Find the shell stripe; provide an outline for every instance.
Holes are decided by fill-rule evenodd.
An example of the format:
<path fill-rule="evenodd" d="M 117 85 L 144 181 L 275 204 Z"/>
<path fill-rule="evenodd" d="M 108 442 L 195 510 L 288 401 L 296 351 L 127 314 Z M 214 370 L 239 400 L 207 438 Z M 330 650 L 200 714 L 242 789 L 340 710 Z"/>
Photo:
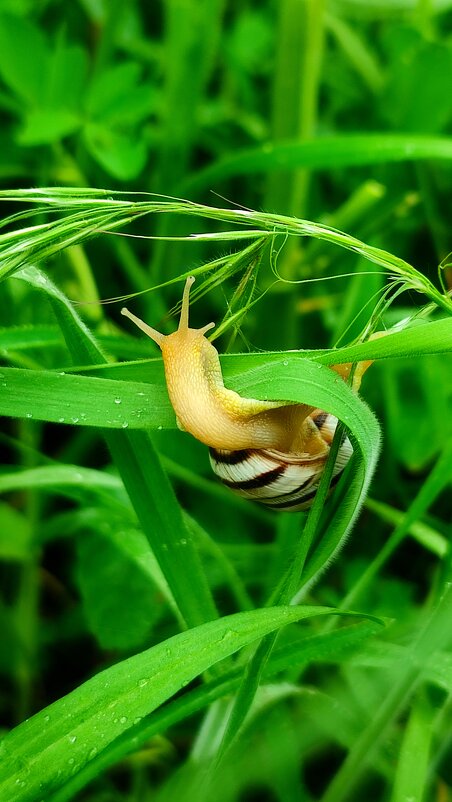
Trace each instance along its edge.
<path fill-rule="evenodd" d="M 316 482 L 311 491 L 290 499 L 285 499 L 282 497 L 276 499 L 274 503 L 269 504 L 268 502 L 261 500 L 268 506 L 270 506 L 275 509 L 286 509 L 293 508 L 302 509 L 310 506 L 310 504 L 313 500 L 318 490 L 319 482 Z M 337 484 L 342 474 L 343 470 L 342 468 L 332 479 L 330 483 L 330 489 L 334 488 Z"/>
<path fill-rule="evenodd" d="M 254 453 L 252 449 L 229 451 L 210 448 L 209 450 L 212 457 L 218 462 L 220 462 L 225 465 L 235 465 L 245 460 Z"/>
<path fill-rule="evenodd" d="M 239 481 L 225 479 L 221 479 L 225 485 L 234 489 L 241 490 L 251 490 L 266 487 L 270 485 L 278 479 L 285 473 L 285 466 L 279 466 L 270 471 L 268 471 L 258 474 L 252 478 Z"/>
<path fill-rule="evenodd" d="M 315 415 L 311 415 L 311 418 L 318 429 L 321 430 L 328 417 L 328 413 L 324 412 L 320 412 L 319 414 Z"/>

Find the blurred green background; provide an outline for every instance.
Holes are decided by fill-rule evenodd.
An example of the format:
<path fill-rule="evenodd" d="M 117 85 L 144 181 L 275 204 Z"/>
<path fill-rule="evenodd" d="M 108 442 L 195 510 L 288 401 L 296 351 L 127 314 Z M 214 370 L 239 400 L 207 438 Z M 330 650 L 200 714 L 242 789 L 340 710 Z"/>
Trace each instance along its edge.
<path fill-rule="evenodd" d="M 452 141 L 452 0 L 62 0 L 0 0 L 0 184 L 3 189 L 49 186 L 95 187 L 180 197 L 216 206 L 247 207 L 326 223 L 407 260 L 436 284 L 451 289 Z M 357 610 L 394 619 L 387 642 L 383 637 L 362 656 L 332 650 L 305 673 L 296 692 L 297 668 L 264 700 L 248 732 L 246 746 L 225 764 L 214 797 L 221 802 L 295 802 L 318 799 L 346 753 L 377 714 L 390 687 L 401 649 L 415 640 L 446 569 L 451 521 L 452 362 L 449 354 L 379 362 L 368 373 L 361 392 L 383 424 L 383 449 L 369 500 L 347 547 L 308 597 L 316 604 L 339 605 L 380 553 L 396 524 L 402 525 L 401 545 L 360 595 Z M 101 669 L 178 631 L 157 585 L 142 532 L 122 513 L 127 501 L 101 437 L 94 429 L 7 420 L 1 434 L 2 457 L 0 519 L 1 598 L 0 711 L 5 729 L 58 698 Z M 279 254 L 263 254 L 258 287 L 269 292 L 249 310 L 241 330 L 218 350 L 325 348 L 350 342 L 361 334 L 388 280 L 371 262 L 315 238 L 287 244 Z M 127 228 L 138 239 L 104 236 L 67 250 L 43 265 L 109 351 L 120 360 L 157 356 L 147 342 L 127 339 L 118 306 L 101 306 L 99 300 L 145 290 L 228 252 L 229 244 L 154 241 L 143 238 L 214 230 L 210 221 L 166 215 Z M 204 448 L 177 432 L 155 432 L 155 440 L 182 503 L 221 546 L 255 604 L 261 604 L 275 585 L 299 530 L 253 508 L 248 512 L 218 491 L 206 489 L 210 475 Z M 412 800 L 452 800 L 451 679 L 443 662 L 443 684 L 433 682 L 413 707 L 408 741 L 404 741 L 405 714 L 395 709 L 388 739 L 380 743 L 362 794 L 349 799 L 403 802 L 419 755 L 421 770 Z M 203 742 L 200 713 L 158 737 L 79 794 L 57 797 L 95 802 L 171 802 L 186 793 L 177 783 L 192 748 Z M 3 365 L 34 370 L 65 370 L 70 363 L 50 307 L 25 281 L 3 283 L 0 304 Z M 15 472 L 49 466 L 79 465 L 104 472 L 118 509 L 101 495 L 61 490 L 63 473 L 45 489 L 36 474 L 28 487 L 13 482 Z M 127 304 L 156 327 L 180 298 L 180 283 Z M 212 545 L 200 548 L 222 613 L 237 609 Z M 424 309 L 425 298 L 412 291 L 396 298 L 377 327 L 392 326 Z M 232 281 L 208 294 L 195 320 L 220 320 L 237 286 Z M 2 197 L 2 218 L 27 208 Z M 40 209 L 32 223 L 48 219 Z M 402 515 L 416 502 L 410 521 Z M 188 802 L 197 794 L 185 788 Z"/>

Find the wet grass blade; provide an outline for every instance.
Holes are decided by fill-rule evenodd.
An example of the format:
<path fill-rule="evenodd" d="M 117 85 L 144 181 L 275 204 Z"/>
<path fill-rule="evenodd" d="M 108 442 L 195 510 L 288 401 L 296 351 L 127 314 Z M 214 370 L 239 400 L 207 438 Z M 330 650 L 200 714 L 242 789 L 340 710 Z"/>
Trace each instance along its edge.
<path fill-rule="evenodd" d="M 335 611 L 321 607 L 266 608 L 229 616 L 179 634 L 142 653 L 121 662 L 99 674 L 11 731 L 0 743 L 0 797 L 3 802 L 41 802 L 83 768 L 111 743 L 209 667 L 271 631 L 287 624 L 316 616 L 327 615 Z"/>

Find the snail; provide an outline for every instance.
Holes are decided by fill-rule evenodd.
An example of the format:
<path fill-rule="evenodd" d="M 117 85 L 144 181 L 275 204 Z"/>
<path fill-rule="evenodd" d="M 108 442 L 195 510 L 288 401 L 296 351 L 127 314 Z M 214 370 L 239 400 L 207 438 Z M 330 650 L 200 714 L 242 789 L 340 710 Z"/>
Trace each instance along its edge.
<path fill-rule="evenodd" d="M 199 329 L 189 328 L 189 293 L 195 277 L 191 276 L 186 280 L 178 329 L 169 335 L 162 335 L 126 309 L 120 311 L 161 347 L 169 397 L 176 414 L 178 428 L 189 432 L 209 447 L 211 465 L 214 472 L 223 483 L 241 496 L 260 502 L 276 510 L 300 510 L 311 506 L 318 487 L 338 421 L 333 415 L 307 405 L 245 398 L 224 386 L 218 352 L 204 335 L 216 324 L 210 323 Z M 332 485 L 337 482 L 354 451 L 349 440 L 345 434 L 340 445 L 333 473 Z M 371 362 L 358 363 L 353 379 L 353 386 L 357 391 L 362 375 Z M 350 372 L 350 363 L 331 367 L 346 380 Z"/>

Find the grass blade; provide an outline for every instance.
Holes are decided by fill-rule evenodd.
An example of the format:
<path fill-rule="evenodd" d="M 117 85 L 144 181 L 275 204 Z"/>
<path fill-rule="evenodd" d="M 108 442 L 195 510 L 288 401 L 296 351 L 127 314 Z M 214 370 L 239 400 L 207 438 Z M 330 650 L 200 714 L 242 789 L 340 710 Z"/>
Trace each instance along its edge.
<path fill-rule="evenodd" d="M 201 564 L 198 552 L 183 518 L 181 510 L 168 479 L 162 468 L 148 433 L 140 432 L 111 432 L 104 435 L 142 527 L 176 602 L 182 623 L 189 626 L 194 626 L 217 617 L 217 612 Z M 57 312 L 57 318 L 69 349 L 75 360 L 86 360 L 101 364 L 105 363 L 105 356 L 64 295 L 46 276 L 34 269 L 30 271 L 23 271 L 21 277 L 48 295 Z M 122 398 L 110 397 L 110 405 L 121 406 Z M 197 594 L 192 593 L 193 583 L 197 588 Z"/>
<path fill-rule="evenodd" d="M 384 700 L 377 714 L 357 739 L 337 773 L 322 797 L 321 802 L 341 802 L 350 796 L 359 782 L 373 752 L 384 736 L 389 725 L 404 707 L 415 689 L 420 678 L 423 677 L 425 664 L 434 652 L 449 645 L 451 640 L 450 623 L 452 612 L 452 583 L 445 583 L 443 594 L 417 638 L 413 641 L 408 659 L 400 666 L 400 672 L 390 692 Z"/>
<path fill-rule="evenodd" d="M 319 607 L 271 608 L 228 616 L 177 635 L 140 654 L 121 662 L 99 674 L 13 730 L 0 743 L 0 797 L 3 802 L 39 802 L 62 785 L 118 737 L 209 667 L 274 629 L 309 617 L 328 615 L 335 610 Z"/>
<path fill-rule="evenodd" d="M 196 194 L 204 189 L 233 176 L 266 173 L 303 167 L 311 169 L 330 169 L 393 162 L 427 159 L 452 160 L 452 138 L 406 134 L 385 134 L 378 133 L 327 137 L 304 142 L 290 141 L 282 143 L 267 143 L 261 147 L 241 150 L 199 171 L 185 180 L 181 189 L 181 194 Z"/>
<path fill-rule="evenodd" d="M 130 751 L 139 749 L 143 745 L 154 735 L 164 732 L 171 726 L 206 707 L 213 702 L 234 692 L 240 683 L 242 674 L 241 667 L 190 691 L 182 697 L 172 701 L 149 717 L 144 719 L 128 730 L 89 763 L 58 792 L 51 797 L 47 802 L 65 802 L 102 771 L 116 763 Z M 301 667 L 308 662 L 323 661 L 329 662 L 343 659 L 356 649 L 358 645 L 373 636 L 383 624 L 367 620 L 328 634 L 305 638 L 274 651 L 265 669 L 265 675 L 267 679 L 290 667 L 297 666 Z"/>
<path fill-rule="evenodd" d="M 414 702 L 406 728 L 402 744 L 395 776 L 394 790 L 390 802 L 405 802 L 409 800 L 416 802 L 422 802 L 427 780 L 427 771 L 433 731 L 433 723 L 434 711 L 421 692 Z"/>

